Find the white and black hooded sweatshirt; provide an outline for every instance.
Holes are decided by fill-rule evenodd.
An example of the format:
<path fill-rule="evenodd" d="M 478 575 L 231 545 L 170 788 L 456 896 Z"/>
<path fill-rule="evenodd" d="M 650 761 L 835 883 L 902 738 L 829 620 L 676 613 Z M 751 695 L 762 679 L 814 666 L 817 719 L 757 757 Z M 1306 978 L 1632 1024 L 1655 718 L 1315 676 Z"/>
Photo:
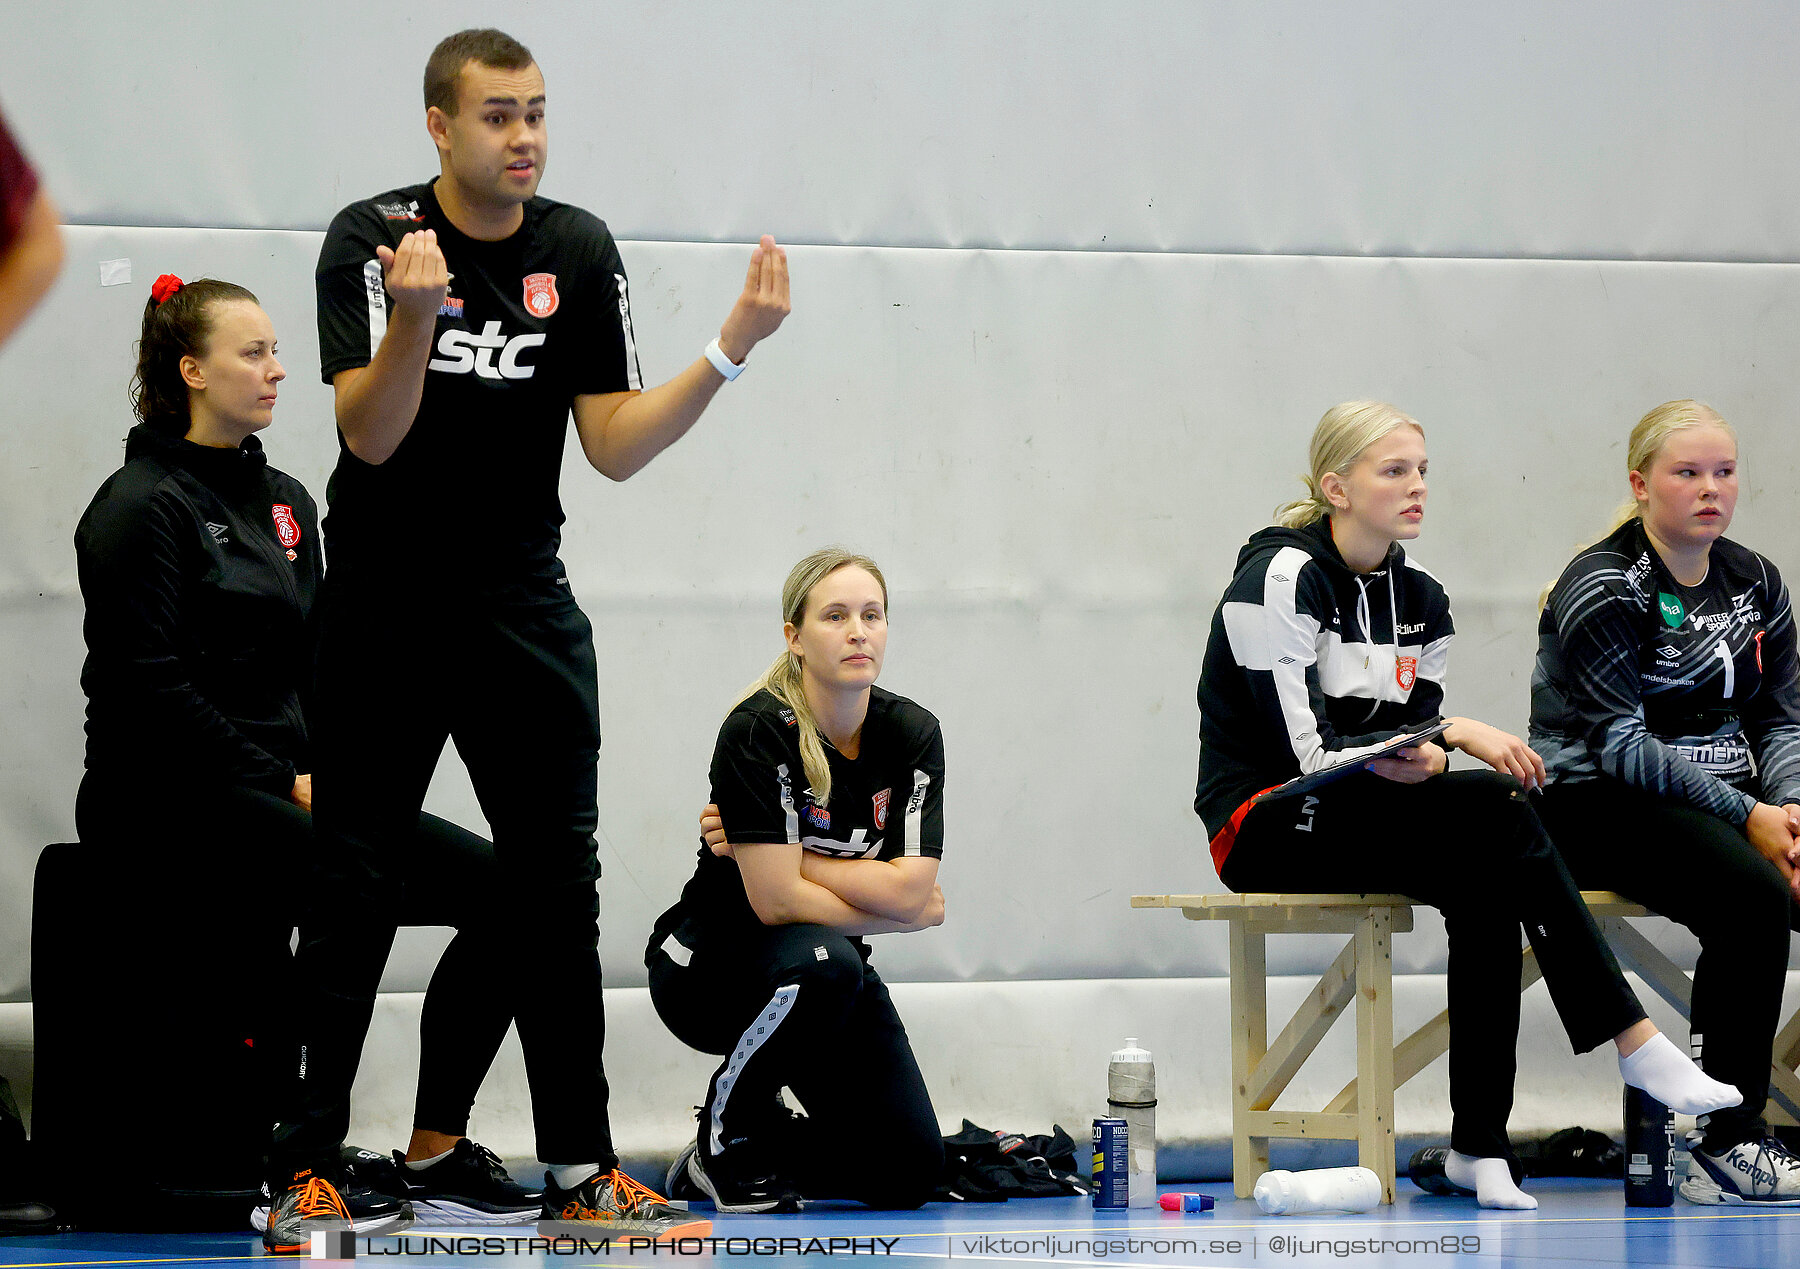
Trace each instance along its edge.
<path fill-rule="evenodd" d="M 1263 790 L 1377 747 L 1410 729 L 1439 719 L 1453 625 L 1448 598 L 1441 584 L 1394 544 L 1381 568 L 1359 575 L 1344 562 L 1333 541 L 1328 518 L 1303 528 L 1272 527 L 1255 533 L 1239 554 L 1235 575 L 1213 618 L 1198 693 L 1201 744 L 1195 809 L 1213 835 L 1214 863 L 1221 866 L 1251 798 Z"/>

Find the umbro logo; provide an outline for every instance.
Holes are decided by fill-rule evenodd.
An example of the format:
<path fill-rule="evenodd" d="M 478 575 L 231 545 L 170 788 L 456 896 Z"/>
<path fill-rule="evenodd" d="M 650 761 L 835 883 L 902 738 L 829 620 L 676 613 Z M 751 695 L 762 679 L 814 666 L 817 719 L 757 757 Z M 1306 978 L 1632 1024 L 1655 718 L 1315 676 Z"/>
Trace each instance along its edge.
<path fill-rule="evenodd" d="M 1295 658 L 1284 656 L 1279 659 L 1279 663 L 1285 665 L 1290 665 L 1295 663 Z"/>
<path fill-rule="evenodd" d="M 229 543 L 229 539 L 226 535 L 230 526 L 212 522 L 206 522 L 204 526 L 216 543 L 223 544 Z"/>
<path fill-rule="evenodd" d="M 1277 582 L 1285 584 L 1291 580 L 1288 576 L 1277 574 L 1272 574 L 1271 579 Z"/>
<path fill-rule="evenodd" d="M 1666 659 L 1672 659 L 1677 658 L 1679 654 L 1679 650 L 1672 646 L 1666 645 L 1655 650 L 1658 655 Z"/>

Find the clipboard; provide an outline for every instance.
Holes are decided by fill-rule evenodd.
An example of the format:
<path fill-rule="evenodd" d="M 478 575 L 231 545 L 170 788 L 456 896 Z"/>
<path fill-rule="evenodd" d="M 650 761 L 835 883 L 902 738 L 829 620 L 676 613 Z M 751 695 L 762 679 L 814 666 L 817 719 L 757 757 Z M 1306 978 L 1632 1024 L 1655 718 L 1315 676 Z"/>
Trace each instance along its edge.
<path fill-rule="evenodd" d="M 1447 729 L 1449 723 L 1441 721 L 1420 729 L 1405 733 L 1375 749 L 1297 777 L 1257 795 L 1252 800 L 1252 805 L 1309 792 L 1364 769 L 1371 760 L 1392 755 L 1402 748 L 1413 747 L 1436 738 Z"/>

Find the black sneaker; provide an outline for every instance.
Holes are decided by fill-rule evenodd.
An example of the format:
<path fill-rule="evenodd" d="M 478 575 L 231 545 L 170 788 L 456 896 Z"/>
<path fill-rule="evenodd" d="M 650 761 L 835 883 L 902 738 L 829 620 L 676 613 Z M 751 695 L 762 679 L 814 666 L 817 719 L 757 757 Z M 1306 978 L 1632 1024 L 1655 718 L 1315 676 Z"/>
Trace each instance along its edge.
<path fill-rule="evenodd" d="M 1761 1138 L 1733 1145 L 1718 1153 L 1709 1153 L 1696 1143 L 1691 1148 L 1689 1172 L 1678 1188 L 1682 1197 L 1693 1203 L 1756 1206 L 1800 1206 L 1800 1159 L 1772 1134 L 1765 1133 Z"/>
<path fill-rule="evenodd" d="M 773 1099 L 766 1119 L 750 1130 L 758 1141 L 768 1141 L 780 1157 L 789 1157 L 804 1148 L 795 1139 L 796 1131 L 808 1123 L 808 1116 L 791 1108 L 778 1091 Z M 697 1149 L 697 1139 L 688 1143 L 678 1155 L 665 1176 L 665 1192 L 671 1200 L 690 1202 L 697 1201 L 711 1201 L 711 1196 L 692 1179 L 688 1169 L 688 1162 Z M 694 1117 L 699 1120 L 703 1108 L 694 1107 Z M 793 1196 L 803 1204 L 805 1199 L 797 1193 Z"/>
<path fill-rule="evenodd" d="M 342 1229 L 350 1226 L 360 1236 L 379 1236 L 404 1230 L 414 1222 L 414 1211 L 408 1201 L 349 1181 L 340 1186 L 308 1170 L 285 1188 L 280 1198 L 271 1204 L 269 1182 L 263 1182 L 263 1201 L 251 1211 L 251 1227 L 264 1235 L 265 1246 L 272 1252 L 295 1253 L 308 1250 L 308 1234 L 314 1229 Z M 305 1214 L 291 1217 L 289 1225 L 283 1226 L 282 1203 Z M 298 1195 L 313 1180 L 330 1193 L 328 1197 L 323 1191 Z M 300 1233 L 291 1221 L 303 1220 L 312 1222 Z M 342 1211 L 331 1206 L 333 1200 Z"/>
<path fill-rule="evenodd" d="M 1414 1152 L 1409 1161 L 1408 1176 L 1424 1193 L 1441 1196 L 1474 1197 L 1476 1192 L 1472 1189 L 1459 1185 L 1448 1178 L 1445 1166 L 1451 1149 L 1445 1147 L 1424 1147 Z M 1509 1158 L 1509 1169 L 1515 1185 L 1521 1185 L 1525 1177 L 1525 1170 L 1519 1158 Z"/>
<path fill-rule="evenodd" d="M 678 1155 L 666 1174 L 665 1181 L 665 1194 L 671 1200 L 684 1202 L 705 1201 L 710 1197 L 691 1179 L 688 1170 L 688 1162 L 697 1149 L 696 1142 L 689 1142 Z"/>
<path fill-rule="evenodd" d="M 1451 1182 L 1446 1174 L 1446 1161 L 1450 1151 L 1445 1147 L 1425 1147 L 1414 1152 L 1409 1161 L 1408 1176 L 1424 1193 L 1443 1196 L 1474 1196 L 1475 1191 Z"/>
<path fill-rule="evenodd" d="M 342 1180 L 339 1188 L 347 1192 L 366 1189 L 401 1200 L 409 1199 L 409 1190 L 396 1160 L 382 1153 L 346 1144 L 340 1148 L 339 1158 Z"/>
<path fill-rule="evenodd" d="M 687 1174 L 691 1183 L 712 1200 L 717 1210 L 723 1213 L 793 1213 L 802 1210 L 804 1201 L 799 1192 L 771 1172 L 755 1169 L 734 1167 L 729 1159 L 719 1156 L 703 1158 L 706 1152 L 697 1144 L 684 1152 Z"/>
<path fill-rule="evenodd" d="M 539 1218 L 544 1203 L 544 1191 L 530 1189 L 513 1181 L 495 1153 L 465 1137 L 458 1141 L 448 1157 L 421 1170 L 407 1167 L 402 1152 L 394 1151 L 394 1161 L 409 1195 L 417 1223 L 424 1225 L 491 1225 L 529 1223 Z"/>
<path fill-rule="evenodd" d="M 74 1227 L 68 1222 L 60 1219 L 53 1208 L 34 1199 L 10 1198 L 0 1199 L 0 1235 L 45 1235 L 66 1232 Z"/>
<path fill-rule="evenodd" d="M 634 1235 L 661 1242 L 682 1238 L 703 1238 L 711 1235 L 711 1220 L 693 1217 L 686 1209 L 678 1207 L 617 1169 L 599 1173 L 579 1185 L 565 1191 L 547 1174 L 539 1232 L 545 1236 Z"/>

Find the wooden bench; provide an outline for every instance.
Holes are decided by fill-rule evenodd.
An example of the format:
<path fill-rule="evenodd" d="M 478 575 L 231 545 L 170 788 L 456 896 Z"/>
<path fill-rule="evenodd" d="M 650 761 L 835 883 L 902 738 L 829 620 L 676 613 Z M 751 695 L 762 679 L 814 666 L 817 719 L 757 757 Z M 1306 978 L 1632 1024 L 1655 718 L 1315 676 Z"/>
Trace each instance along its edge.
<path fill-rule="evenodd" d="M 1394 1201 L 1395 1163 L 1394 1091 L 1448 1049 L 1448 1013 L 1443 1011 L 1397 1044 L 1393 1038 L 1391 937 L 1411 930 L 1413 899 L 1393 894 L 1246 894 L 1132 895 L 1133 908 L 1177 908 L 1189 919 L 1228 922 L 1232 1064 L 1232 1146 L 1234 1190 L 1240 1199 L 1249 1197 L 1257 1177 L 1267 1170 L 1270 1138 L 1319 1138 L 1357 1141 L 1359 1162 L 1381 1177 L 1384 1203 Z M 1268 1042 L 1266 936 L 1270 933 L 1348 933 L 1349 941 L 1275 1039 Z M 1690 1015 L 1691 978 L 1626 921 L 1652 913 L 1610 891 L 1582 892 L 1620 962 L 1687 1019 Z M 1353 998 L 1356 1002 L 1357 1074 L 1319 1111 L 1276 1110 L 1272 1106 Z M 1798 1010 L 1777 1037 L 1772 1056 L 1769 1118 L 1800 1120 L 1800 1014 Z M 1530 947 L 1522 949 L 1521 991 L 1542 977 Z"/>

